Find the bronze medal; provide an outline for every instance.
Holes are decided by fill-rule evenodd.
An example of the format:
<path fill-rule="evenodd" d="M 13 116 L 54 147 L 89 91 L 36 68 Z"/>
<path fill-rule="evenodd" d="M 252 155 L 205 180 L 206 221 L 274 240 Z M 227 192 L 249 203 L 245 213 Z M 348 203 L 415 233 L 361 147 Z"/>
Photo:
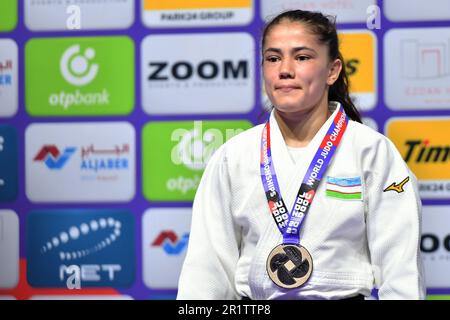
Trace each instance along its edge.
<path fill-rule="evenodd" d="M 280 244 L 273 249 L 269 255 L 267 261 L 266 266 L 269 277 L 275 284 L 282 288 L 291 289 L 300 287 L 308 281 L 312 273 L 313 267 L 312 257 L 311 256 L 307 249 L 302 246 L 291 244 Z"/>

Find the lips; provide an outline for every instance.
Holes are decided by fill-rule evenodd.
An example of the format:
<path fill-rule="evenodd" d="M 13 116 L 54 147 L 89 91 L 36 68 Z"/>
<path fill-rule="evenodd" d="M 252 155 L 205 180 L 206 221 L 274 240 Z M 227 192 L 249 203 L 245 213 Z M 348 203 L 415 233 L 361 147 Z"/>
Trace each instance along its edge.
<path fill-rule="evenodd" d="M 277 86 L 276 85 L 275 90 L 288 93 L 289 92 L 293 91 L 294 90 L 298 90 L 302 88 L 300 86 L 292 85 L 283 85 L 281 86 Z"/>

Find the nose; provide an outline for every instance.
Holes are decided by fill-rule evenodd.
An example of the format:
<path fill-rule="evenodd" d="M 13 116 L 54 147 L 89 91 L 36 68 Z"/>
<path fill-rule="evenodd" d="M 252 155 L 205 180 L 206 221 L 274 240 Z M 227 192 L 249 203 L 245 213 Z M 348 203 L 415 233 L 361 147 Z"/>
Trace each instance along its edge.
<path fill-rule="evenodd" d="M 284 59 L 280 65 L 279 76 L 280 79 L 291 79 L 295 77 L 295 73 L 294 68 L 292 62 L 287 59 Z"/>

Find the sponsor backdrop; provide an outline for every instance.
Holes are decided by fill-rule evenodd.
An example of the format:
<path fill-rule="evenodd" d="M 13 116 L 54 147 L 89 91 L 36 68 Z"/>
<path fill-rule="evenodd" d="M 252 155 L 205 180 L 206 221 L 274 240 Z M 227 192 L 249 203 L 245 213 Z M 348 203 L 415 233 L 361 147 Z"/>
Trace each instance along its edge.
<path fill-rule="evenodd" d="M 2 0 L 0 4 L 0 299 L 173 299 L 176 295 L 178 277 L 188 244 L 192 201 L 206 163 L 217 148 L 233 136 L 265 120 L 262 113 L 268 102 L 261 85 L 259 38 L 265 21 L 280 11 L 293 8 L 317 10 L 336 15 L 343 53 L 350 78 L 352 95 L 363 114 L 365 123 L 391 138 L 418 179 L 424 207 L 422 245 L 429 299 L 447 299 L 450 294 L 450 0 L 434 0 L 433 5 L 421 0 L 317 0 L 313 1 L 281 0 Z"/>

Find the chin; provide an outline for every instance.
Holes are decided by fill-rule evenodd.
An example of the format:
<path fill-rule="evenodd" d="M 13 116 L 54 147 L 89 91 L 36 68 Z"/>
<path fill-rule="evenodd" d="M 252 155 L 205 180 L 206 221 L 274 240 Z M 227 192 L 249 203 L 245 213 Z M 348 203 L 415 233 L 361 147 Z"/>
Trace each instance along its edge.
<path fill-rule="evenodd" d="M 298 103 L 286 103 L 278 104 L 274 105 L 277 106 L 274 108 L 281 112 L 285 113 L 289 113 L 298 112 L 304 110 L 305 108 L 301 106 L 301 104 L 297 102 Z"/>

